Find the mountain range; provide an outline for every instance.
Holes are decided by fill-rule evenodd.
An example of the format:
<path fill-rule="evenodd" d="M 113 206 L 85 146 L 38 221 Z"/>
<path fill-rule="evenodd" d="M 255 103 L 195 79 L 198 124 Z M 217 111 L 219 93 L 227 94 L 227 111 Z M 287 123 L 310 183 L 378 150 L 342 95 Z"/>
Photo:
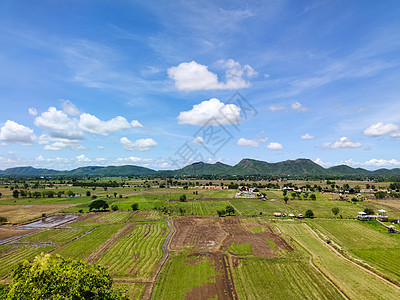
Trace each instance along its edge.
<path fill-rule="evenodd" d="M 336 176 L 334 177 L 347 176 L 400 176 L 400 169 L 382 169 L 371 171 L 360 168 L 353 168 L 346 165 L 341 165 L 328 168 L 325 168 L 308 159 L 287 160 L 282 162 L 272 163 L 247 158 L 242 160 L 237 164 L 232 166 L 219 162 L 212 164 L 201 162 L 197 162 L 176 170 L 165 170 L 157 171 L 149 168 L 131 165 L 117 166 L 94 166 L 82 167 L 68 171 L 61 171 L 49 169 L 41 169 L 30 167 L 21 167 L 9 168 L 0 172 L 0 177 L 11 176 L 27 176 L 31 177 L 38 176 L 118 176 L 175 176 L 179 175 L 188 176 L 204 176 L 208 175 L 223 176 L 249 176 L 253 175 L 268 176 L 293 176 L 300 177 L 302 176 L 315 177 Z"/>

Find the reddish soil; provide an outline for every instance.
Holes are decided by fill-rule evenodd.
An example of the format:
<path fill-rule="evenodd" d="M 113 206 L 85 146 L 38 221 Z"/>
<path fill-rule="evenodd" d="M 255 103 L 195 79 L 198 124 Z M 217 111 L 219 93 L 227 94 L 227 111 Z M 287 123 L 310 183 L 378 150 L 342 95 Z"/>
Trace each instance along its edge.
<path fill-rule="evenodd" d="M 217 250 L 220 244 L 225 237 L 225 232 L 220 227 L 217 221 L 208 219 L 204 217 L 194 217 L 187 216 L 174 220 L 174 225 L 177 232 L 171 242 L 171 250 L 179 250 L 188 247 L 193 248 L 194 251 L 213 251 Z"/>

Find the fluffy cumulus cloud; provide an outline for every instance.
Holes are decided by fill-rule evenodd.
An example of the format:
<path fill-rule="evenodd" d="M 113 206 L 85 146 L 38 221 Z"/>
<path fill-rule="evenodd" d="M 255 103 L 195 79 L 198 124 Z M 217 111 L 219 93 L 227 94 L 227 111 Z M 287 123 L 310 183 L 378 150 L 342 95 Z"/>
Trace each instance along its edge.
<path fill-rule="evenodd" d="M 251 66 L 247 65 L 243 66 L 239 63 L 231 59 L 227 60 L 222 60 L 218 61 L 217 65 L 222 68 L 226 69 L 225 75 L 226 79 L 226 82 L 220 82 L 216 74 L 208 70 L 208 66 L 200 64 L 194 61 L 190 62 L 184 62 L 168 69 L 168 76 L 175 81 L 175 85 L 179 90 L 188 91 L 202 90 L 235 89 L 245 88 L 250 86 L 250 84 L 246 79 L 254 76 L 257 74 Z"/>
<path fill-rule="evenodd" d="M 283 146 L 279 143 L 275 142 L 271 142 L 267 147 L 268 149 L 273 150 L 279 150 L 283 149 Z"/>
<path fill-rule="evenodd" d="M 36 136 L 33 131 L 33 130 L 23 125 L 17 123 L 13 121 L 7 120 L 5 124 L 1 127 L 0 132 L 0 140 L 7 142 L 16 143 L 24 145 L 30 145 L 35 141 L 36 137 Z"/>
<path fill-rule="evenodd" d="M 329 142 L 325 143 L 322 145 L 322 149 L 330 149 L 349 148 L 358 148 L 362 146 L 362 144 L 358 142 L 353 142 L 350 138 L 344 137 L 342 137 L 339 139 L 334 143 L 333 144 Z"/>
<path fill-rule="evenodd" d="M 130 141 L 128 138 L 124 137 L 120 139 L 120 141 L 124 149 L 128 151 L 133 151 L 135 150 L 144 151 L 151 150 L 149 149 L 158 145 L 156 141 L 150 138 L 143 139 L 139 139 L 135 141 Z"/>
<path fill-rule="evenodd" d="M 140 122 L 136 120 L 132 120 L 131 122 L 131 126 L 135 128 L 144 128 L 144 127 Z"/>
<path fill-rule="evenodd" d="M 108 121 L 102 121 L 93 115 L 86 113 L 80 114 L 79 128 L 88 132 L 105 136 L 118 131 L 130 128 L 130 123 L 124 117 L 118 116 Z"/>
<path fill-rule="evenodd" d="M 188 111 L 181 112 L 177 118 L 179 124 L 186 124 L 202 126 L 206 124 L 213 126 L 232 124 L 238 124 L 241 120 L 240 111 L 240 107 L 233 104 L 225 104 L 217 99 L 213 97 L 212 99 L 203 101 L 200 104 L 194 105 L 192 109 Z"/>
<path fill-rule="evenodd" d="M 138 164 L 149 163 L 153 161 L 153 159 L 149 158 L 142 158 L 131 156 L 130 157 L 122 158 L 117 158 L 116 161 L 118 163 L 133 163 Z"/>
<path fill-rule="evenodd" d="M 311 136 L 311 135 L 307 133 L 303 135 L 302 134 L 301 139 L 305 140 L 314 139 L 315 137 L 316 136 Z"/>
<path fill-rule="evenodd" d="M 67 114 L 63 111 L 58 110 L 54 107 L 49 107 L 48 111 L 44 112 L 38 117 L 35 119 L 34 124 L 38 127 L 49 131 L 50 136 L 54 138 L 60 138 L 77 140 L 82 139 L 84 134 L 78 125 L 78 120 L 69 118 Z"/>
<path fill-rule="evenodd" d="M 67 100 L 65 100 L 61 99 L 61 105 L 62 109 L 66 114 L 74 116 L 78 116 L 81 112 L 80 111 L 71 101 Z"/>
<path fill-rule="evenodd" d="M 392 137 L 400 137 L 400 126 L 396 124 L 392 123 L 385 124 L 381 122 L 372 125 L 366 129 L 364 131 L 364 135 L 373 137 L 385 135 L 389 135 Z"/>
<path fill-rule="evenodd" d="M 268 140 L 268 138 L 260 139 L 248 139 L 241 137 L 236 143 L 237 145 L 242 146 L 247 146 L 258 147 L 261 142 L 264 142 Z"/>
<path fill-rule="evenodd" d="M 78 143 L 76 142 L 72 142 L 69 141 L 65 142 L 55 142 L 45 145 L 43 149 L 46 150 L 54 151 L 58 151 L 63 149 L 82 150 L 86 150 L 86 148 Z"/>

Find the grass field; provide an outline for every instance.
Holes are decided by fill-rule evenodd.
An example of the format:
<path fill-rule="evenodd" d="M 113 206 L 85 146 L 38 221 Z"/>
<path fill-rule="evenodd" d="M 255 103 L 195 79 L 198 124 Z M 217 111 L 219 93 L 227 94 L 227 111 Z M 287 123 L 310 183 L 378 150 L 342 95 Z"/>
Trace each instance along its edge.
<path fill-rule="evenodd" d="M 218 274 L 213 267 L 211 262 L 205 257 L 200 255 L 187 258 L 188 252 L 174 253 L 171 258 L 165 264 L 160 275 L 160 280 L 158 280 L 155 286 L 152 299 L 169 299 L 173 300 L 178 299 L 185 299 L 187 293 L 194 288 L 209 283 L 216 283 L 214 276 Z"/>
<path fill-rule="evenodd" d="M 400 282 L 400 235 L 395 233 L 388 233 L 384 227 L 375 221 L 363 222 L 355 220 L 339 220 L 335 221 L 329 220 L 314 220 L 313 222 L 322 232 L 356 257 L 361 259 L 386 274 L 391 278 Z"/>
<path fill-rule="evenodd" d="M 233 269 L 234 277 L 236 286 L 240 299 L 286 299 L 290 298 L 297 299 L 343 299 L 339 292 L 317 271 L 310 266 L 307 261 L 301 260 L 287 260 L 283 259 L 263 260 L 247 259 L 249 260 L 240 260 L 239 265 Z"/>
<path fill-rule="evenodd" d="M 303 223 L 297 222 L 280 222 L 278 226 L 283 233 L 295 241 L 311 255 L 314 264 L 318 266 L 322 271 L 328 277 L 335 283 L 346 296 L 352 299 L 399 299 L 400 295 L 400 289 L 394 287 L 383 280 L 369 273 L 334 253 L 326 244 L 318 239 Z"/>

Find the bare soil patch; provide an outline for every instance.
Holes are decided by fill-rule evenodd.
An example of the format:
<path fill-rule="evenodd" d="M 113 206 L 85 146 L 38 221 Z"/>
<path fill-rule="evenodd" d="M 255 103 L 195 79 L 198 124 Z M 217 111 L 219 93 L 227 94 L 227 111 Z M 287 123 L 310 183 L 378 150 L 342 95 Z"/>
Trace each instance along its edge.
<path fill-rule="evenodd" d="M 264 224 L 259 224 L 259 226 L 263 226 L 266 230 L 265 232 L 253 233 L 245 227 L 239 218 L 225 218 L 221 220 L 221 228 L 227 233 L 227 237 L 223 241 L 222 250 L 228 250 L 228 248 L 232 243 L 239 244 L 247 243 L 251 244 L 253 253 L 256 256 L 266 257 L 270 258 L 275 256 L 276 252 L 282 250 L 286 250 L 293 252 L 293 248 L 282 238 L 274 233 L 273 229 L 270 225 Z M 266 239 L 271 241 L 276 245 L 272 248 Z"/>
<path fill-rule="evenodd" d="M 0 205 L 1 211 L 1 216 L 7 218 L 8 222 L 13 223 L 18 223 L 40 217 L 44 213 L 49 214 L 54 213 L 71 206 L 70 204 L 56 204 L 52 205 Z"/>
<path fill-rule="evenodd" d="M 21 237 L 40 231 L 39 229 L 18 229 L 13 226 L 4 225 L 0 226 L 0 244 L 3 244 L 15 239 Z"/>
<path fill-rule="evenodd" d="M 194 217 L 186 216 L 174 220 L 174 226 L 176 229 L 176 233 L 171 242 L 171 250 L 179 250 L 186 247 L 191 247 L 195 251 L 214 251 L 218 249 L 220 244 L 225 236 L 225 232 L 220 227 L 217 221 L 201 217 Z"/>

